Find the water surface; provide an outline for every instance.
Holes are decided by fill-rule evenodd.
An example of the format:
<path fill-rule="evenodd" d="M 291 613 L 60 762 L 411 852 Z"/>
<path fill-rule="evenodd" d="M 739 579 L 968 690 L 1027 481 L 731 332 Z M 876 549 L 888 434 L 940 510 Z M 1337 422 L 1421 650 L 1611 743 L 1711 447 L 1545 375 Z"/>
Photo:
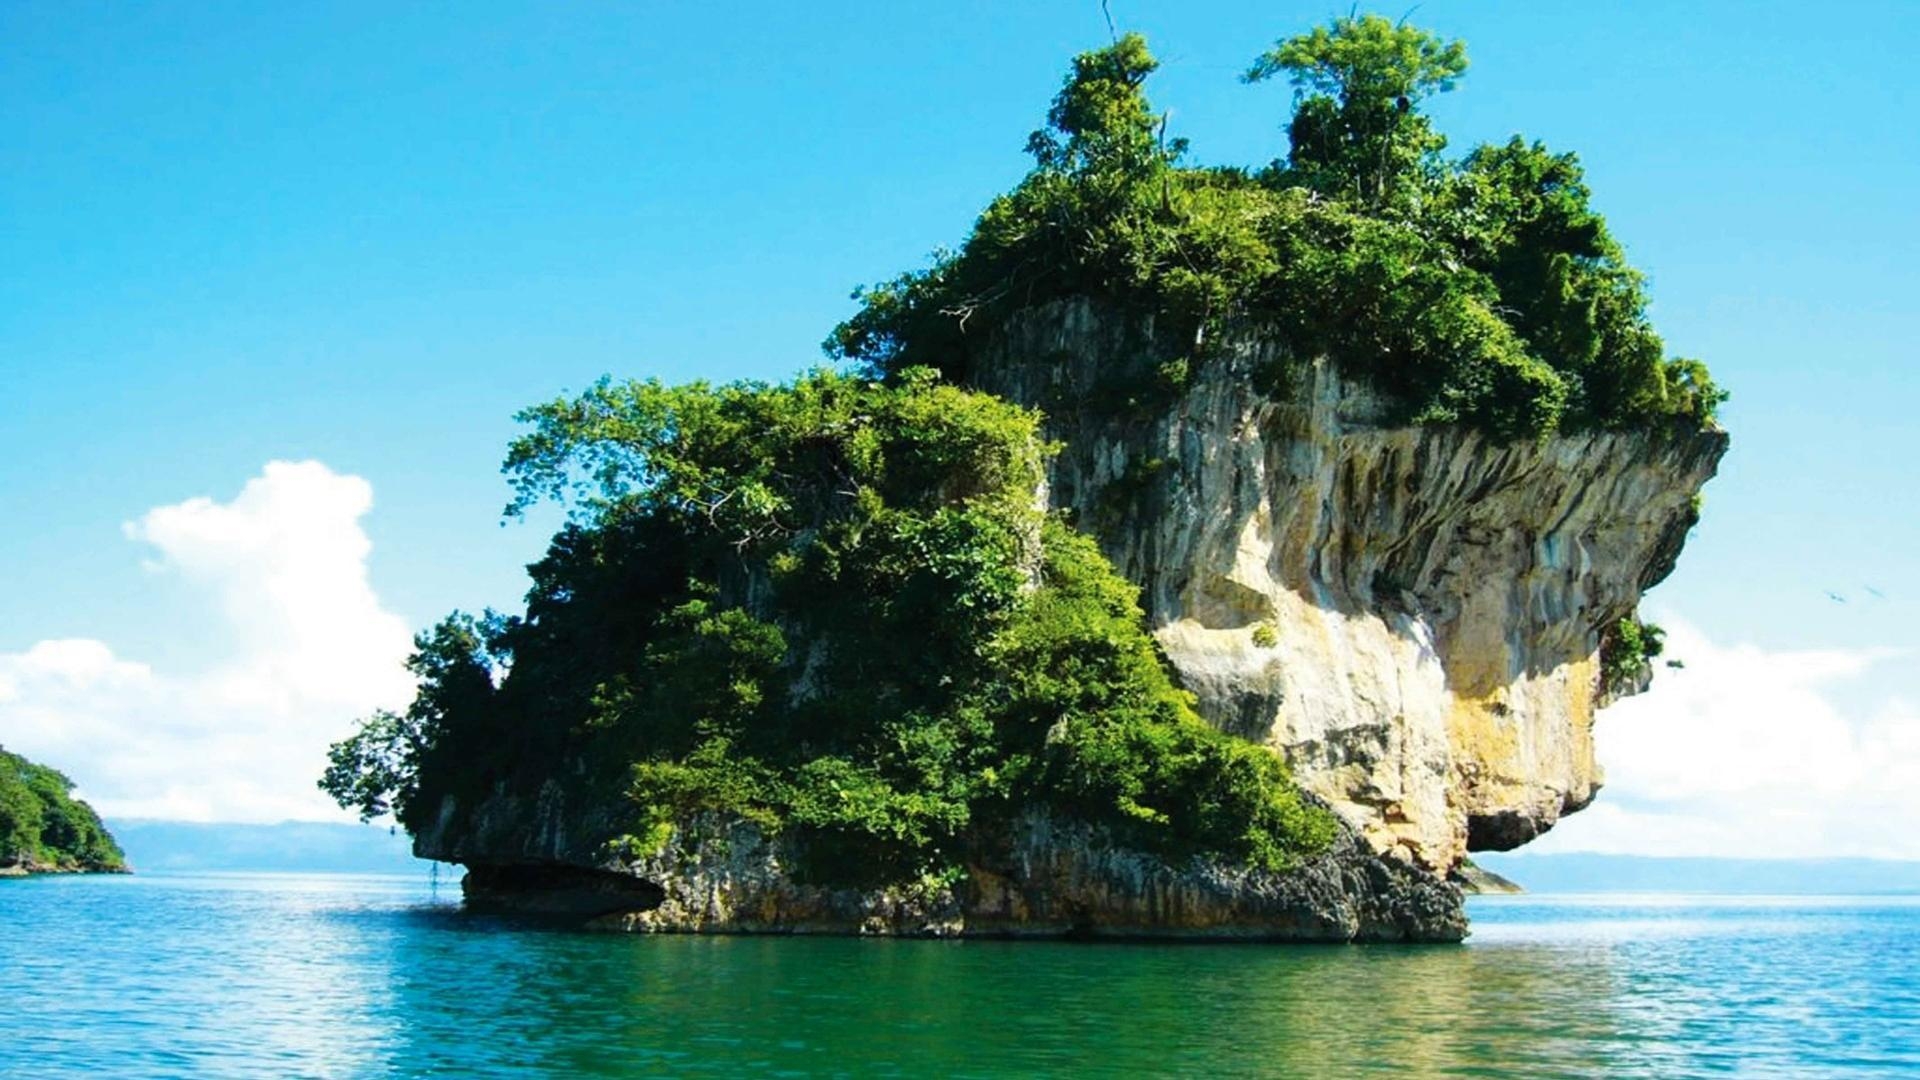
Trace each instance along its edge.
<path fill-rule="evenodd" d="M 1464 947 L 1206 946 L 602 936 L 519 926 L 460 913 L 450 880 L 322 875 L 149 875 L 0 881 L 0 1071 L 24 1075 L 249 1076 L 796 1074 L 1082 1075 L 1821 1076 L 1920 1075 L 1920 903 L 1910 898 L 1522 897 L 1475 900 L 1473 937 Z"/>

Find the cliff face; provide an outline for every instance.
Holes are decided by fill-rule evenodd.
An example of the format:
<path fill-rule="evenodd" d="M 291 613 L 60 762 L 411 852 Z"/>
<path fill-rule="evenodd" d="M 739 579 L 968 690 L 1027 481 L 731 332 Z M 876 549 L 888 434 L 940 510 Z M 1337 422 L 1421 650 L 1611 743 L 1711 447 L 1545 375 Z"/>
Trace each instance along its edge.
<path fill-rule="evenodd" d="M 993 858 L 970 865 L 959 882 L 930 881 L 865 889 L 818 886 L 793 875 L 797 852 L 749 824 L 710 816 L 682 824 L 659 852 L 631 856 L 574 852 L 557 821 L 516 833 L 532 821 L 520 806 L 482 808 L 483 858 L 459 838 L 436 828 L 416 839 L 420 855 L 469 861 L 464 893 L 473 908 L 569 918 L 596 929 L 648 933 L 857 933 L 876 936 L 1117 937 L 1313 941 L 1458 941 L 1467 927 L 1458 887 L 1413 867 L 1377 857 L 1349 829 L 1323 854 L 1290 871 L 1273 874 L 1203 859 L 1181 868 L 1107 842 L 1099 830 L 1030 813 Z"/>
<path fill-rule="evenodd" d="M 1018 318 L 974 364 L 970 379 L 981 388 L 1042 409 L 1063 450 L 1050 467 L 1049 501 L 1072 512 L 1124 574 L 1142 585 L 1150 626 L 1205 717 L 1218 726 L 1281 748 L 1305 788 L 1327 800 L 1377 851 L 1447 872 L 1470 850 L 1513 848 L 1589 803 L 1602 782 L 1591 733 L 1603 696 L 1597 655 L 1603 632 L 1671 571 L 1695 516 L 1696 497 L 1727 447 L 1724 432 L 1676 430 L 1577 434 L 1506 446 L 1462 428 L 1386 426 L 1384 404 L 1319 362 L 1295 366 L 1282 394 L 1260 392 L 1292 358 L 1253 334 L 1218 343 L 1181 389 L 1145 390 L 1146 404 L 1115 405 L 1115 380 L 1150 387 L 1157 357 L 1153 327 L 1110 317 L 1083 301 L 1041 308 Z"/>

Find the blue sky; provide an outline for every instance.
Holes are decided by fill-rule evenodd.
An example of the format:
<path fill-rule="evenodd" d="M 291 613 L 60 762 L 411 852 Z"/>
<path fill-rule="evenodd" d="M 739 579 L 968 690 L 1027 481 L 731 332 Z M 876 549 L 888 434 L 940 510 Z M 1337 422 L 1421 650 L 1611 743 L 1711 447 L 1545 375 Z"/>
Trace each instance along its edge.
<path fill-rule="evenodd" d="M 819 361 L 818 341 L 850 308 L 848 292 L 959 241 L 978 208 L 1026 169 L 1021 150 L 1073 53 L 1105 40 L 1098 3 L 848 4 L 22 4 L 0 6 L 0 388 L 0 655 L 58 639 L 92 639 L 158 670 L 202 670 L 245 645 L 244 588 L 211 589 L 133 522 L 199 495 L 229 505 L 269 461 L 314 461 L 370 484 L 368 577 L 381 608 L 417 628 L 454 607 L 513 606 L 545 523 L 501 528 L 499 461 L 516 408 L 608 374 L 778 379 Z M 1765 656 L 1828 649 L 1869 659 L 1822 693 L 1842 712 L 1880 714 L 1920 698 L 1909 660 L 1920 568 L 1911 432 L 1919 412 L 1920 142 L 1909 56 L 1920 40 L 1920 6 L 1865 2 L 1838 9 L 1750 2 L 1586 5 L 1428 0 L 1414 21 L 1469 42 L 1471 73 L 1432 109 L 1458 149 L 1518 132 L 1582 154 L 1599 205 L 1652 283 L 1655 319 L 1676 352 L 1705 358 L 1735 395 L 1724 416 L 1736 442 L 1679 571 L 1649 602 L 1717 646 L 1751 645 Z M 1201 162 L 1260 163 L 1284 152 L 1285 89 L 1236 82 L 1252 55 L 1344 6 L 1113 0 L 1119 22 L 1146 31 L 1165 65 L 1149 88 Z"/>

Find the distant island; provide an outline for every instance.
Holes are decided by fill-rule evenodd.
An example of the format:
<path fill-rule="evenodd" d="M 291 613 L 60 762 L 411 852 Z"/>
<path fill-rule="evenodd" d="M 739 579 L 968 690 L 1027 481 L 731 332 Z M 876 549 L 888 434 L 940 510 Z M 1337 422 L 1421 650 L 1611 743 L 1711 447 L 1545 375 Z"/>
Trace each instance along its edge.
<path fill-rule="evenodd" d="M 127 864 L 121 849 L 89 804 L 71 797 L 73 782 L 61 773 L 0 748 L 0 876 L 18 876 L 37 873 L 126 872 Z"/>
<path fill-rule="evenodd" d="M 1679 893 L 1799 896 L 1823 895 L 1876 896 L 1920 894 L 1920 862 L 1846 857 L 1782 859 L 1616 855 L 1585 853 L 1537 854 L 1523 851 L 1482 855 L 1475 860 L 1482 872 L 1492 872 L 1532 893 L 1561 894 Z"/>
<path fill-rule="evenodd" d="M 554 499 L 571 515 L 536 565 L 524 613 L 455 614 L 417 638 L 418 697 L 404 712 L 375 714 L 335 747 L 321 787 L 368 819 L 392 812 L 424 856 L 466 864 L 469 899 L 641 931 L 1237 937 L 1300 940 L 1458 940 L 1467 930 L 1457 874 L 1468 851 L 1515 848 L 1595 797 L 1594 711 L 1647 685 L 1662 635 L 1636 616 L 1640 594 L 1671 572 L 1728 440 L 1713 419 L 1723 395 L 1700 362 L 1669 356 L 1647 317 L 1644 284 L 1590 202 L 1578 159 L 1517 138 L 1452 159 L 1419 105 L 1465 72 L 1465 46 L 1377 16 L 1354 16 L 1281 41 L 1253 60 L 1246 82 L 1285 76 L 1294 86 L 1288 153 L 1262 168 L 1194 166 L 1143 88 L 1158 64 L 1138 34 L 1078 56 L 1029 147 L 1033 171 L 986 207 L 960 249 L 868 290 L 825 347 L 840 365 L 782 385 L 612 382 L 526 410 L 504 466 L 517 494 L 508 514 Z"/>

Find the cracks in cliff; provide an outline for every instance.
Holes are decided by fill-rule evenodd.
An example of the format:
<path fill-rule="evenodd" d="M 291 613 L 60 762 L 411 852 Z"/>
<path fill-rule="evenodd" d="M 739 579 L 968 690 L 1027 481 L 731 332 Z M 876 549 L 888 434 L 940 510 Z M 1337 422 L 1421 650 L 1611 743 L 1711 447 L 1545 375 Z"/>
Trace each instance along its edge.
<path fill-rule="evenodd" d="M 1226 363 L 1196 367 L 1178 398 L 1120 424 L 1094 411 L 1087 389 L 1139 350 L 1120 341 L 1092 302 L 1037 311 L 1023 323 L 1029 340 L 1009 340 L 975 367 L 1021 399 L 1042 337 L 1051 351 L 1049 436 L 1066 442 L 1051 474 L 1117 565 L 1142 587 L 1149 623 L 1211 723 L 1285 748 L 1303 785 L 1331 795 L 1372 840 L 1444 861 L 1466 846 L 1519 843 L 1589 796 L 1591 689 L 1579 684 L 1594 651 L 1596 616 L 1630 604 L 1671 569 L 1693 519 L 1686 497 L 1713 475 L 1726 436 L 1690 430 L 1568 430 L 1544 439 L 1503 443 L 1459 426 L 1405 427 L 1369 391 L 1320 361 L 1305 361 L 1285 398 L 1266 394 L 1248 373 L 1276 355 L 1256 329 L 1215 342 Z M 1175 466 L 1128 521 L 1102 528 L 1083 512 L 1118 454 L 1167 456 Z M 1277 624 L 1279 675 L 1255 662 L 1233 624 L 1261 621 Z M 1262 537 L 1244 535 L 1256 509 L 1267 515 Z"/>

